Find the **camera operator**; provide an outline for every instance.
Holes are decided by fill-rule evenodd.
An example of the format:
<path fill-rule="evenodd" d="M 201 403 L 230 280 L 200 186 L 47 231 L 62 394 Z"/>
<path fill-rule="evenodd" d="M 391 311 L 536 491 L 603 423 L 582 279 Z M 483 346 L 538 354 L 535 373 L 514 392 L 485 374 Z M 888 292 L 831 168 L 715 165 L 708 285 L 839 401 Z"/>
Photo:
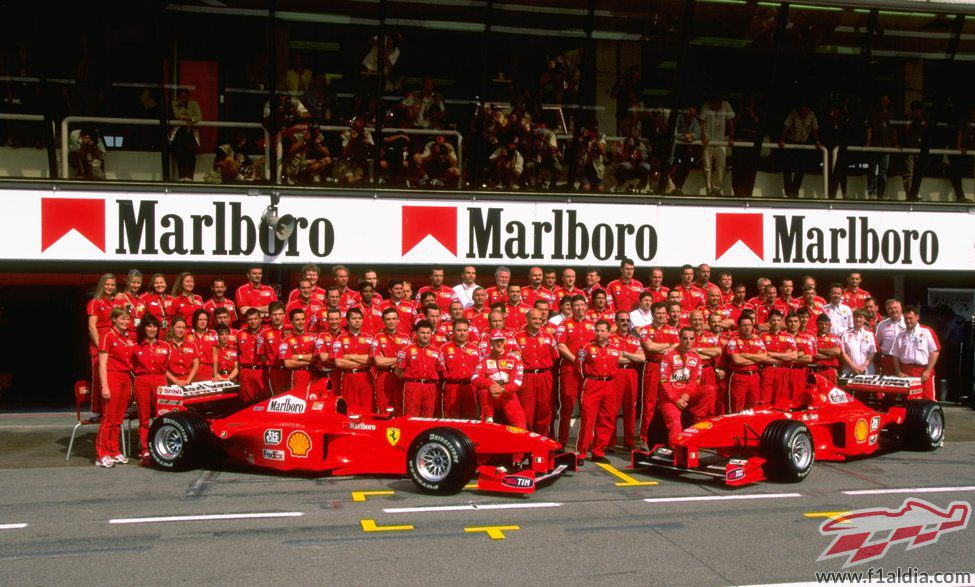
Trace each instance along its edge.
<path fill-rule="evenodd" d="M 305 132 L 299 132 L 294 134 L 294 141 L 288 151 L 284 165 L 284 182 L 289 184 L 316 183 L 331 179 L 331 173 L 333 160 L 330 151 L 324 143 L 324 136 L 317 123 L 310 123 Z"/>
<path fill-rule="evenodd" d="M 85 128 L 71 131 L 69 135 L 69 149 L 70 165 L 76 170 L 78 179 L 105 180 L 104 154 L 107 150 L 103 140 L 97 128 Z"/>
<path fill-rule="evenodd" d="M 650 175 L 652 171 L 650 162 L 648 145 L 639 135 L 639 129 L 631 126 L 629 136 L 623 141 L 617 143 L 615 149 L 615 157 L 618 164 L 615 171 L 616 187 L 617 191 L 622 191 L 626 182 L 637 181 L 635 188 L 638 192 L 648 193 Z M 633 189 L 632 185 L 627 189 Z"/>
<path fill-rule="evenodd" d="M 442 187 L 446 185 L 456 186 L 460 175 L 456 153 L 453 146 L 446 142 L 444 135 L 438 135 L 431 141 L 427 143 L 422 153 L 413 156 L 421 175 L 419 186 Z"/>
<path fill-rule="evenodd" d="M 342 158 L 338 175 L 348 185 L 360 184 L 366 177 L 368 166 L 368 156 L 375 144 L 370 132 L 365 129 L 365 118 L 357 117 L 350 122 L 350 129 L 344 132 L 341 137 L 342 147 Z"/>
<path fill-rule="evenodd" d="M 525 165 L 526 185 L 543 189 L 554 189 L 561 178 L 563 156 L 558 144 L 556 134 L 547 128 L 546 122 L 540 121 L 533 125 L 526 143 L 526 161 Z"/>
<path fill-rule="evenodd" d="M 380 183 L 385 183 L 409 187 L 409 180 L 411 173 L 411 163 L 413 159 L 410 154 L 411 140 L 405 133 L 400 132 L 384 137 L 381 151 L 381 158 L 379 163 L 381 172 L 380 177 Z"/>
<path fill-rule="evenodd" d="M 591 122 L 591 129 L 583 127 L 576 136 L 574 143 L 575 159 L 575 176 L 572 183 L 578 182 L 578 190 L 583 191 L 593 191 L 600 192 L 604 190 L 605 161 L 606 145 L 604 135 L 598 133 L 598 128 L 595 122 Z"/>
<path fill-rule="evenodd" d="M 408 117 L 412 125 L 417 128 L 436 129 L 443 128 L 445 116 L 445 105 L 443 96 L 435 90 L 433 78 L 424 78 L 422 89 L 414 91 L 407 95 L 402 102 L 408 113 Z"/>
<path fill-rule="evenodd" d="M 505 145 L 496 149 L 489 159 L 491 166 L 494 186 L 502 189 L 518 190 L 520 179 L 524 169 L 524 159 L 517 147 L 517 143 L 510 142 Z"/>
<path fill-rule="evenodd" d="M 226 183 L 249 182 L 262 179 L 263 157 L 251 158 L 244 150 L 248 140 L 244 133 L 238 132 L 232 137 L 231 141 L 216 148 L 212 169 L 204 177 L 204 181 L 211 183 Z"/>

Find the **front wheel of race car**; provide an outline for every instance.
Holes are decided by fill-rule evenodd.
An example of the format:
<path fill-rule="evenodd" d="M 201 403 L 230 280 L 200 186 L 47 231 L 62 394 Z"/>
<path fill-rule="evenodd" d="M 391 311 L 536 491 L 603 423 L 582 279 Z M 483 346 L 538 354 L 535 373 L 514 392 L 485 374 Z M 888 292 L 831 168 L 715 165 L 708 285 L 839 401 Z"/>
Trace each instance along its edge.
<path fill-rule="evenodd" d="M 763 433 L 760 445 L 760 453 L 766 460 L 766 472 L 770 479 L 788 482 L 798 482 L 805 478 L 810 472 L 815 459 L 813 442 L 811 434 L 807 426 L 803 423 L 790 420 L 778 420 L 769 424 Z"/>
<path fill-rule="evenodd" d="M 943 410 L 936 402 L 928 400 L 908 401 L 903 429 L 905 439 L 912 449 L 923 451 L 932 451 L 942 446 L 944 437 L 945 423 Z"/>
<path fill-rule="evenodd" d="M 469 438 L 459 431 L 447 428 L 434 428 L 423 432 L 414 439 L 409 447 L 407 469 L 414 483 L 422 490 L 429 493 L 448 494 L 459 492 L 473 477 L 476 466 L 475 450 Z"/>
<path fill-rule="evenodd" d="M 171 412 L 156 418 L 150 428 L 148 436 L 148 449 L 154 463 L 162 468 L 172 470 L 189 470 L 199 466 L 204 450 L 206 436 L 209 432 L 206 422 L 200 414 L 193 412 Z"/>

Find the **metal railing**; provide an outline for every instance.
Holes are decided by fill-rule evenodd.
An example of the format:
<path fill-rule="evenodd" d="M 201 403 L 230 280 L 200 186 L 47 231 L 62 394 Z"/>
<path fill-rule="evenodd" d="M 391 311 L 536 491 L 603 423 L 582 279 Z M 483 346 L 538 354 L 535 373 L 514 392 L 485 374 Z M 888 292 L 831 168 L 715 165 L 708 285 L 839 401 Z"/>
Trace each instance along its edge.
<path fill-rule="evenodd" d="M 94 123 L 143 126 L 158 126 L 161 122 L 157 119 L 93 117 L 70 116 L 63 119 L 61 123 L 61 134 L 62 164 L 60 172 L 62 178 L 69 178 L 69 128 L 71 124 Z M 270 171 L 268 167 L 270 159 L 270 146 L 269 133 L 260 123 L 223 121 L 200 121 L 193 124 L 183 120 L 171 120 L 166 122 L 170 126 L 190 126 L 200 128 L 206 127 L 250 129 L 260 129 L 264 136 L 265 179 L 270 179 Z"/>
<path fill-rule="evenodd" d="M 880 153 L 906 155 L 916 155 L 921 153 L 922 149 L 918 148 L 902 147 L 879 147 L 857 146 L 846 146 L 847 152 L 868 153 Z M 963 152 L 958 149 L 936 148 L 929 148 L 928 153 L 932 155 L 965 156 L 973 158 L 973 162 L 975 162 L 975 150 L 970 150 Z M 833 148 L 833 158 L 835 162 L 840 147 Z M 905 185 L 905 191 L 909 192 L 911 188 Z"/>

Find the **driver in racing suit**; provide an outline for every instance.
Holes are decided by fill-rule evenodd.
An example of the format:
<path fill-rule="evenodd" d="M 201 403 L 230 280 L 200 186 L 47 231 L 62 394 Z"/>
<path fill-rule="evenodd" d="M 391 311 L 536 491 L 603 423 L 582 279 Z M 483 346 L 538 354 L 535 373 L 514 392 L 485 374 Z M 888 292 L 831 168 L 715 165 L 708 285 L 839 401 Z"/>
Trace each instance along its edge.
<path fill-rule="evenodd" d="M 516 394 L 523 384 L 524 367 L 522 360 L 515 354 L 506 352 L 507 335 L 500 328 L 489 332 L 491 353 L 479 361 L 472 377 L 471 383 L 478 391 L 478 397 L 482 413 L 482 419 L 487 422 L 493 422 L 495 413 L 500 412 L 508 425 L 527 430 L 527 424 L 524 412 Z"/>
<path fill-rule="evenodd" d="M 660 411 L 666 425 L 668 434 L 668 443 L 673 447 L 677 436 L 684 428 L 681 421 L 682 412 L 686 411 L 692 414 L 696 421 L 712 416 L 716 397 L 716 388 L 712 385 L 701 384 L 702 357 L 692 349 L 695 342 L 695 333 L 693 328 L 685 327 L 680 330 L 678 347 L 668 352 L 660 365 Z"/>

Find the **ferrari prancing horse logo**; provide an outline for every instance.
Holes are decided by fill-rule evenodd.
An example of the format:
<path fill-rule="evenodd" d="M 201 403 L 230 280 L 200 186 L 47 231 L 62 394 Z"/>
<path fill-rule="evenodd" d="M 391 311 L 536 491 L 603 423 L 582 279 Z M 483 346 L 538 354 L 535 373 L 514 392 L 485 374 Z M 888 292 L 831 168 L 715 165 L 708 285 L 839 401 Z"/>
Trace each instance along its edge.
<path fill-rule="evenodd" d="M 396 446 L 399 441 L 401 436 L 400 429 L 396 428 L 386 428 L 386 438 L 391 446 Z"/>

